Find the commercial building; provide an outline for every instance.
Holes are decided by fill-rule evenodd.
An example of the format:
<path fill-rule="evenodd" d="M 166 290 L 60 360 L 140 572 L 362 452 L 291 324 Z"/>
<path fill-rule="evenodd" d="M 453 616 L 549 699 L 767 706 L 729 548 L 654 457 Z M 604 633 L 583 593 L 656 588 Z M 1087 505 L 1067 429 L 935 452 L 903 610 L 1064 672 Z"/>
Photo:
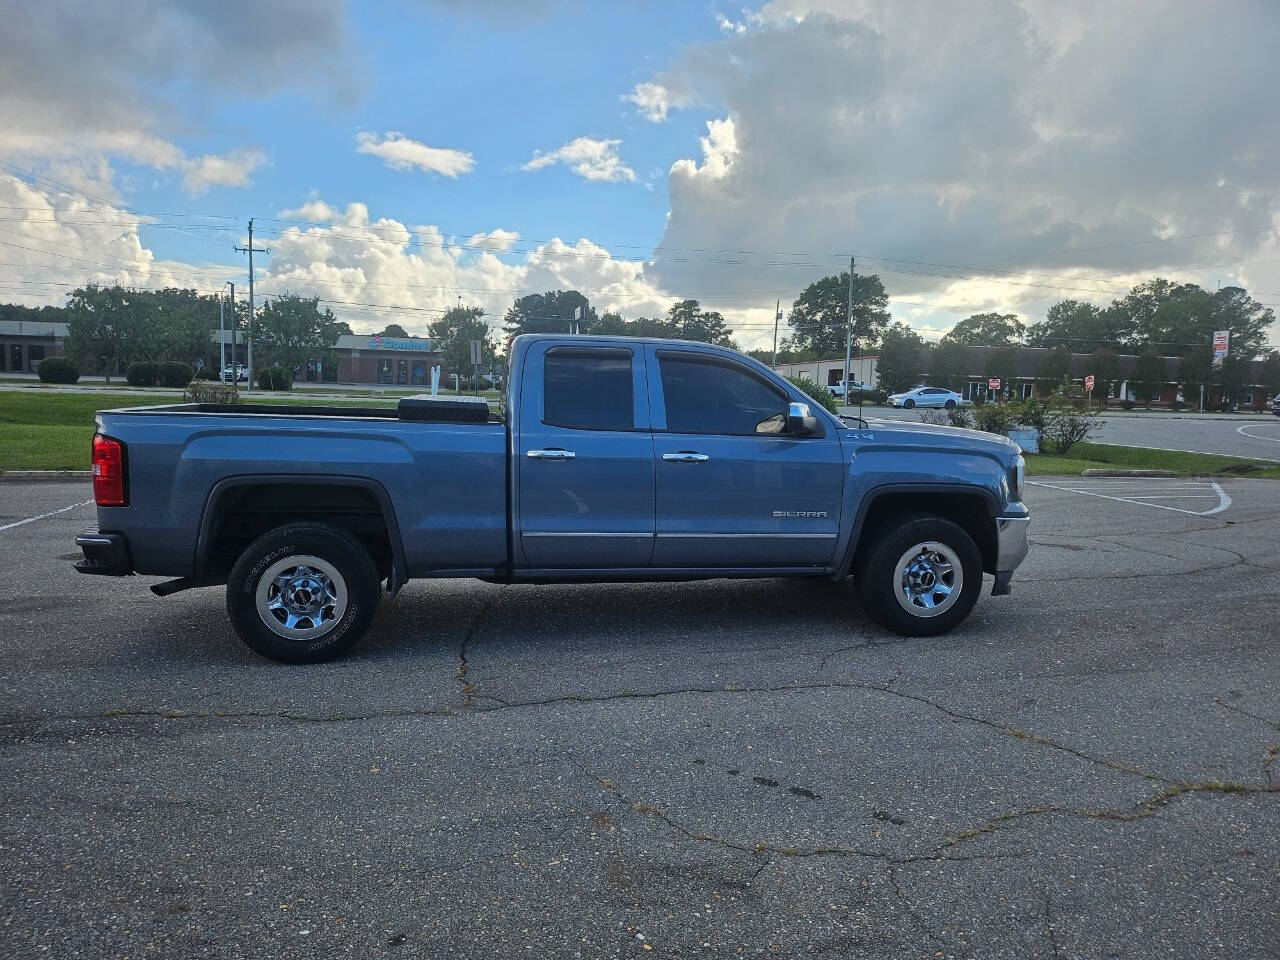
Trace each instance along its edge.
<path fill-rule="evenodd" d="M 321 357 L 310 361 L 294 372 L 297 381 L 355 384 L 374 384 L 420 386 L 431 384 L 431 367 L 441 365 L 441 356 L 430 339 L 415 337 L 391 337 L 376 335 L 341 335 L 332 351 L 336 356 L 336 363 L 325 363 Z M 239 338 L 233 354 L 228 331 L 224 352 L 224 365 L 229 365 L 234 361 L 242 366 L 247 362 L 247 347 Z M 215 356 L 219 333 L 215 330 L 212 335 Z M 441 383 L 453 371 L 441 370 Z"/>
<path fill-rule="evenodd" d="M 62 322 L 19 320 L 0 320 L 0 372 L 17 373 L 34 373 L 40 361 L 48 357 L 60 355 L 67 332 L 67 324 Z"/>
<path fill-rule="evenodd" d="M 999 392 L 989 388 L 994 355 L 1000 348 L 973 346 L 966 348 L 968 370 L 959 391 L 968 400 L 993 398 L 997 392 L 1020 399 L 1045 394 L 1052 388 L 1039 377 L 1049 349 L 1017 346 L 1014 351 L 1014 376 L 1012 384 L 1002 384 Z M 827 386 L 838 384 L 843 376 L 844 357 L 840 356 L 800 363 L 778 364 L 772 368 L 781 375 L 808 379 Z M 1179 378 L 1180 357 L 1161 357 L 1166 369 L 1165 380 L 1157 397 L 1153 396 L 1153 405 L 1171 406 L 1180 402 L 1196 407 L 1201 400 L 1197 389 L 1194 396 L 1185 394 Z M 1117 355 L 1117 379 L 1111 383 L 1107 397 L 1094 393 L 1094 400 L 1137 401 L 1137 388 L 1130 380 L 1137 356 Z M 1238 397 L 1240 407 L 1262 410 L 1269 399 L 1261 381 L 1263 360 L 1251 360 L 1247 381 Z M 878 358 L 875 354 L 856 357 L 850 366 L 850 378 L 871 390 L 878 389 Z M 1074 383 L 1083 384 L 1084 378 L 1093 373 L 1094 360 L 1091 354 L 1072 353 L 1066 378 Z M 1217 407 L 1219 392 L 1214 388 L 1206 391 L 1205 407 Z M 919 379 L 921 383 L 931 383 L 926 352 Z"/>

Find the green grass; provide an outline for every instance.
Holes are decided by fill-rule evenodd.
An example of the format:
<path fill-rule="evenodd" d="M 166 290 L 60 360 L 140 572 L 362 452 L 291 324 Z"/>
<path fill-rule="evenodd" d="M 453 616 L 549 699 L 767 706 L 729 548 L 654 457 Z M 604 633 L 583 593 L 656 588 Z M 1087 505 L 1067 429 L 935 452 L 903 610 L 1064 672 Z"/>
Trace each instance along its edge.
<path fill-rule="evenodd" d="M 94 429 L 94 414 L 97 410 L 181 402 L 179 395 L 141 394 L 67 393 L 11 391 L 0 391 L 0 470 L 39 470 L 88 469 L 91 439 Z M 265 404 L 293 406 L 365 406 L 395 408 L 398 398 L 316 396 L 298 393 L 288 394 L 257 393 L 241 399 L 246 406 Z"/>
<path fill-rule="evenodd" d="M 1280 464 L 1219 455 L 1178 452 L 1136 447 L 1122 447 L 1091 443 L 1081 443 L 1072 447 L 1066 457 L 1050 455 L 1026 455 L 1028 476 L 1078 475 L 1087 469 L 1152 469 L 1169 470 L 1180 476 L 1241 476 L 1280 479 Z"/>

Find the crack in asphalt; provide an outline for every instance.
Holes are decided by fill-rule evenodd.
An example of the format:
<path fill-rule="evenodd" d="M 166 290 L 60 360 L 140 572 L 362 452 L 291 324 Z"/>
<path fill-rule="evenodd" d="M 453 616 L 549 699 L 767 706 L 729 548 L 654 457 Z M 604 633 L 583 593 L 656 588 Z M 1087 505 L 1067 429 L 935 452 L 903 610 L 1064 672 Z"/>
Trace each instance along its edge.
<path fill-rule="evenodd" d="M 355 722 L 374 720 L 476 715 L 565 704 L 607 703 L 684 696 L 787 694 L 819 690 L 854 690 L 886 695 L 926 706 L 951 719 L 984 726 L 1002 735 L 1064 753 L 1081 760 L 1118 772 L 1164 783 L 1175 781 L 1134 765 L 1091 754 L 1044 736 L 984 717 L 955 710 L 927 697 L 894 688 L 898 675 L 881 685 L 842 681 L 826 681 L 766 686 L 686 687 L 655 691 L 628 691 L 599 695 L 573 693 L 529 701 L 506 701 L 493 695 L 483 695 L 483 699 L 493 701 L 493 706 L 477 706 L 473 688 L 466 692 L 466 700 L 461 708 L 447 706 L 383 710 L 361 713 L 306 714 L 289 711 L 188 711 L 120 708 L 96 714 L 74 714 L 0 719 L 0 726 L 17 726 L 61 722 L 82 722 L 108 719 L 151 718 L 168 720 L 235 719 L 258 719 L 317 724 Z M 466 677 L 465 658 L 457 673 L 460 680 Z"/>
<path fill-rule="evenodd" d="M 461 685 L 463 697 L 462 707 L 467 710 L 473 706 L 476 687 L 469 677 L 468 645 L 474 638 L 481 622 L 497 601 L 497 594 L 486 600 L 471 621 L 461 639 L 459 646 L 459 665 L 456 672 L 455 677 Z"/>
<path fill-rule="evenodd" d="M 1175 782 L 1151 797 L 1138 802 L 1128 809 L 1092 808 L 1051 805 L 1027 807 L 994 816 L 980 824 L 947 838 L 935 848 L 936 859 L 952 859 L 942 855 L 945 851 L 965 844 L 977 838 L 994 833 L 1006 825 L 1028 818 L 1046 816 L 1065 816 L 1123 823 L 1136 822 L 1156 815 L 1173 801 L 1184 796 L 1198 794 L 1223 795 L 1236 794 L 1253 796 L 1280 792 L 1280 787 L 1271 784 L 1261 786 L 1230 781 L 1210 780 L 1198 782 Z"/>
<path fill-rule="evenodd" d="M 1061 955 L 1059 945 L 1055 936 L 1052 912 L 1048 889 L 1043 890 L 1044 912 L 1044 920 L 1045 932 L 1051 948 L 1053 957 L 1058 959 Z"/>
<path fill-rule="evenodd" d="M 1214 702 L 1226 709 L 1253 720 L 1260 722 L 1269 726 L 1275 730 L 1280 731 L 1280 722 L 1274 721 L 1267 718 L 1250 712 L 1234 705 L 1227 703 L 1218 697 L 1214 697 Z"/>

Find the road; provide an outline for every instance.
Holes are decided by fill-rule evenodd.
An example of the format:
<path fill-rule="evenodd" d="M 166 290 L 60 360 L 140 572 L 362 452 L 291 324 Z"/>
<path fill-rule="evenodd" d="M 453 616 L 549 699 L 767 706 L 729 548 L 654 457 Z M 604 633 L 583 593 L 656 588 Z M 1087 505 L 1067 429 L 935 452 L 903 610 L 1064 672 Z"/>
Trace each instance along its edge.
<path fill-rule="evenodd" d="M 1153 414 L 1110 415 L 1103 417 L 1103 429 L 1094 439 L 1100 442 L 1191 451 L 1280 461 L 1280 418 L 1263 415 L 1256 417 L 1216 418 L 1158 413 Z M 863 407 L 863 418 L 919 421 L 919 411 L 896 410 L 885 407 Z"/>
<path fill-rule="evenodd" d="M 344 662 L 287 668 L 257 659 L 232 636 L 217 588 L 155 599 L 145 578 L 82 578 L 69 571 L 73 536 L 93 522 L 86 485 L 0 483 L 0 641 L 3 667 L 0 954 L 9 957 L 848 956 L 871 957 L 1273 957 L 1280 938 L 1280 798 L 1274 766 L 1280 739 L 1280 642 L 1275 603 L 1280 558 L 1280 483 L 1239 478 L 1218 484 L 1071 480 L 1029 487 L 1033 548 L 1009 598 L 984 598 L 966 625 L 944 638 L 904 641 L 869 624 L 844 583 L 783 581 L 503 587 L 458 580 L 414 584 L 380 610 L 371 636 Z"/>

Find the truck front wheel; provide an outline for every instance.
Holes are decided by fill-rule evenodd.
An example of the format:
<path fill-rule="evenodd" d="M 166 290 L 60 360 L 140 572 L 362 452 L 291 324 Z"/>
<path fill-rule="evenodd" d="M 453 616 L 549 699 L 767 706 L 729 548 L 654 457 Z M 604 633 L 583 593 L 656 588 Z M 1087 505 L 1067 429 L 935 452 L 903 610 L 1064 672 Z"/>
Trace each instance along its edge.
<path fill-rule="evenodd" d="M 380 596 L 380 579 L 373 558 L 360 542 L 342 530 L 322 523 L 302 522 L 279 527 L 258 538 L 242 553 L 232 569 L 227 586 L 227 611 L 239 636 L 254 651 L 271 660 L 291 664 L 320 662 L 340 655 L 354 645 L 367 630 Z"/>
<path fill-rule="evenodd" d="M 895 519 L 876 533 L 855 570 L 855 583 L 865 611 L 871 619 L 890 630 L 907 636 L 927 636 L 943 633 L 963 621 L 975 605 L 982 588 L 982 564 L 979 550 L 970 535 L 959 525 L 939 517 L 922 514 L 907 514 Z"/>

